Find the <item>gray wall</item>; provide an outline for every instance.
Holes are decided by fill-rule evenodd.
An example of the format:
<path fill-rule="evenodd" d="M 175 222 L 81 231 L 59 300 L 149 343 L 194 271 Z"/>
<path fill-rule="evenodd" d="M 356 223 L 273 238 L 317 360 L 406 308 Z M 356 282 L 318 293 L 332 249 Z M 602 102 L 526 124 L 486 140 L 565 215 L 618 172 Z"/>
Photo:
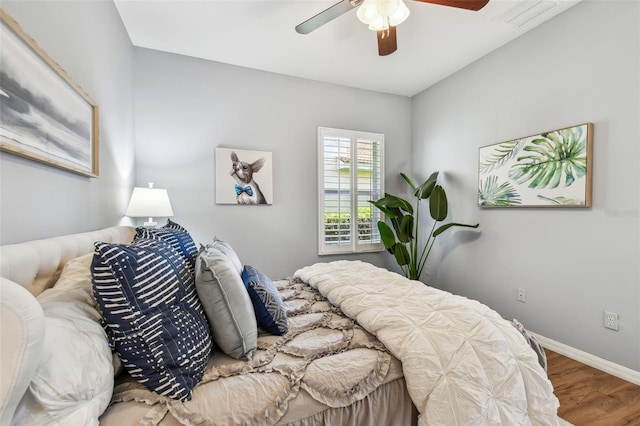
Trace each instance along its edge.
<path fill-rule="evenodd" d="M 458 221 L 481 222 L 481 233 L 478 239 L 471 233 L 455 231 L 439 244 L 430 280 L 436 286 L 486 303 L 507 318 L 518 318 L 530 329 L 547 337 L 635 370 L 640 370 L 640 298 L 639 159 L 640 3 L 633 1 L 585 1 L 413 98 L 412 158 L 414 173 L 424 175 L 436 169 L 446 172 L 444 181 L 453 205 L 452 217 Z M 477 208 L 478 154 L 479 147 L 588 121 L 594 124 L 593 207 L 580 209 L 481 209 Z M 603 328 L 603 309 L 620 314 L 620 329 L 617 333 Z M 516 302 L 516 290 L 519 286 L 527 290 L 527 303 Z"/>
<path fill-rule="evenodd" d="M 291 274 L 296 267 L 330 258 L 316 256 L 316 126 L 354 128 L 386 133 L 386 190 L 397 193 L 405 188 L 397 173 L 410 170 L 415 179 L 425 178 L 433 169 L 443 171 L 455 221 L 481 222 L 481 234 L 454 229 L 441 238 L 432 259 L 432 274 L 425 278 L 436 286 L 483 301 L 508 318 L 515 317 L 540 334 L 630 368 L 640 371 L 639 212 L 639 10 L 638 2 L 586 1 L 411 99 L 308 81 L 142 49 L 133 50 L 112 2 L 21 2 L 4 0 L 2 5 L 100 105 L 100 177 L 94 180 L 5 154 L 0 154 L 0 240 L 2 244 L 104 227 L 122 222 L 131 187 L 151 181 L 169 190 L 177 220 L 187 226 L 198 242 L 207 242 L 216 235 L 232 243 L 245 263 L 254 265 L 274 277 Z M 476 208 L 478 147 L 586 121 L 595 123 L 593 207 L 588 209 L 541 209 L 483 210 Z M 218 145 L 273 151 L 275 200 L 273 206 L 242 207 L 214 204 L 214 150 Z M 620 332 L 602 328 L 602 309 L 620 313 Z M 387 255 L 350 256 L 395 268 Z M 516 287 L 527 288 L 528 303 L 515 302 Z"/>
<path fill-rule="evenodd" d="M 244 263 L 252 265 L 274 278 L 290 276 L 298 268 L 315 262 L 334 259 L 317 255 L 316 215 L 317 125 L 385 133 L 387 189 L 392 190 L 400 185 L 398 173 L 409 168 L 411 102 L 409 98 L 331 85 L 145 49 L 136 49 L 135 62 L 136 172 L 136 185 L 144 185 L 151 180 L 157 187 L 168 188 L 175 216 L 174 220 L 187 228 L 198 243 L 208 243 L 215 236 L 231 243 Z M 215 200 L 215 150 L 217 146 L 272 151 L 274 198 L 272 206 L 216 205 Z M 352 255 L 350 259 L 364 259 L 380 265 L 387 259 L 377 254 Z"/>
<path fill-rule="evenodd" d="M 80 232 L 111 226 L 121 221 L 134 182 L 133 95 L 133 48 L 112 2 L 20 1 L 3 1 L 1 5 L 22 27 L 99 105 L 100 121 L 100 177 L 90 178 L 58 169 L 5 153 L 0 153 L 0 244 L 5 244 L 69 233 Z"/>

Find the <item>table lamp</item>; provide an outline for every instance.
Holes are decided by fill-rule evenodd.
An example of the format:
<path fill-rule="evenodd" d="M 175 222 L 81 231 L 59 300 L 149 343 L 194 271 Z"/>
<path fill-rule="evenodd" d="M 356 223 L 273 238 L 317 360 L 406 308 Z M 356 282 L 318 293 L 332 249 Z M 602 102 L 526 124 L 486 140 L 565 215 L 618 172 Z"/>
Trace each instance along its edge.
<path fill-rule="evenodd" d="M 173 213 L 167 190 L 153 187 L 153 183 L 149 183 L 149 187 L 135 187 L 133 192 L 127 209 L 125 215 L 131 217 L 148 217 L 148 222 L 143 223 L 145 228 L 155 228 L 158 223 L 153 221 L 153 217 L 172 217 Z"/>

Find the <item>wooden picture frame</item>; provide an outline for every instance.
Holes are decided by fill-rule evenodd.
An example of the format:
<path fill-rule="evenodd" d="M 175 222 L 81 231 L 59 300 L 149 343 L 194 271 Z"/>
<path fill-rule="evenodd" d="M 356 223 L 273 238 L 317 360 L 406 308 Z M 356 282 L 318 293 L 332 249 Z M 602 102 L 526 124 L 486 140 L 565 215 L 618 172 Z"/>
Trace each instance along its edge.
<path fill-rule="evenodd" d="M 591 207 L 593 123 L 585 123 L 579 125 L 551 131 L 479 148 L 479 167 L 478 206 L 483 207 Z"/>
<path fill-rule="evenodd" d="M 20 26 L 16 21 L 0 8 L 0 31 L 2 35 L 2 48 L 0 52 L 0 150 L 86 176 L 97 177 L 99 173 L 98 106 L 90 97 Z"/>

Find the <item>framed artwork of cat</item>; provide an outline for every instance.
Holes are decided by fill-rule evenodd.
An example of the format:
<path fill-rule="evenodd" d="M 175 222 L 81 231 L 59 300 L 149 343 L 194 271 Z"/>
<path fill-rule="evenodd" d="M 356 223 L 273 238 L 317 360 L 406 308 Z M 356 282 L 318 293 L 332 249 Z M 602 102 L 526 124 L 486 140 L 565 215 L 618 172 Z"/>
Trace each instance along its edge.
<path fill-rule="evenodd" d="M 259 205 L 271 205 L 273 201 L 273 169 L 272 152 L 221 147 L 217 147 L 215 153 L 215 176 L 216 204 Z"/>

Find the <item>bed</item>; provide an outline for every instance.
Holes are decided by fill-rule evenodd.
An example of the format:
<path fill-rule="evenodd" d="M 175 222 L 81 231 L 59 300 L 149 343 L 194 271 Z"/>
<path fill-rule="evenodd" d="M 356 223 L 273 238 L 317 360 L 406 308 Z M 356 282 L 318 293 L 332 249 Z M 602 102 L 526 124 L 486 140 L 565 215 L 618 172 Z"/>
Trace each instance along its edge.
<path fill-rule="evenodd" d="M 2 424 L 221 425 L 387 425 L 556 424 L 558 403 L 544 369 L 522 331 L 483 304 L 426 286 L 364 262 L 344 260 L 310 265 L 291 272 L 291 277 L 273 281 L 256 269 L 242 263 L 229 244 L 218 240 L 197 247 L 184 228 L 170 221 L 157 233 L 130 227 L 118 227 L 0 247 L 1 277 Z M 171 270 L 171 279 L 155 278 L 152 286 L 141 280 L 142 272 L 126 272 L 133 256 L 139 270 L 152 253 L 161 253 Z M 133 324 L 154 324 L 158 297 L 167 291 L 175 301 L 151 329 L 166 334 L 161 341 L 139 337 L 146 328 L 127 329 Z M 129 278 L 141 294 L 112 294 Z M 162 287 L 171 280 L 181 283 L 178 287 Z M 135 357 L 146 350 L 152 351 L 141 361 Z"/>

